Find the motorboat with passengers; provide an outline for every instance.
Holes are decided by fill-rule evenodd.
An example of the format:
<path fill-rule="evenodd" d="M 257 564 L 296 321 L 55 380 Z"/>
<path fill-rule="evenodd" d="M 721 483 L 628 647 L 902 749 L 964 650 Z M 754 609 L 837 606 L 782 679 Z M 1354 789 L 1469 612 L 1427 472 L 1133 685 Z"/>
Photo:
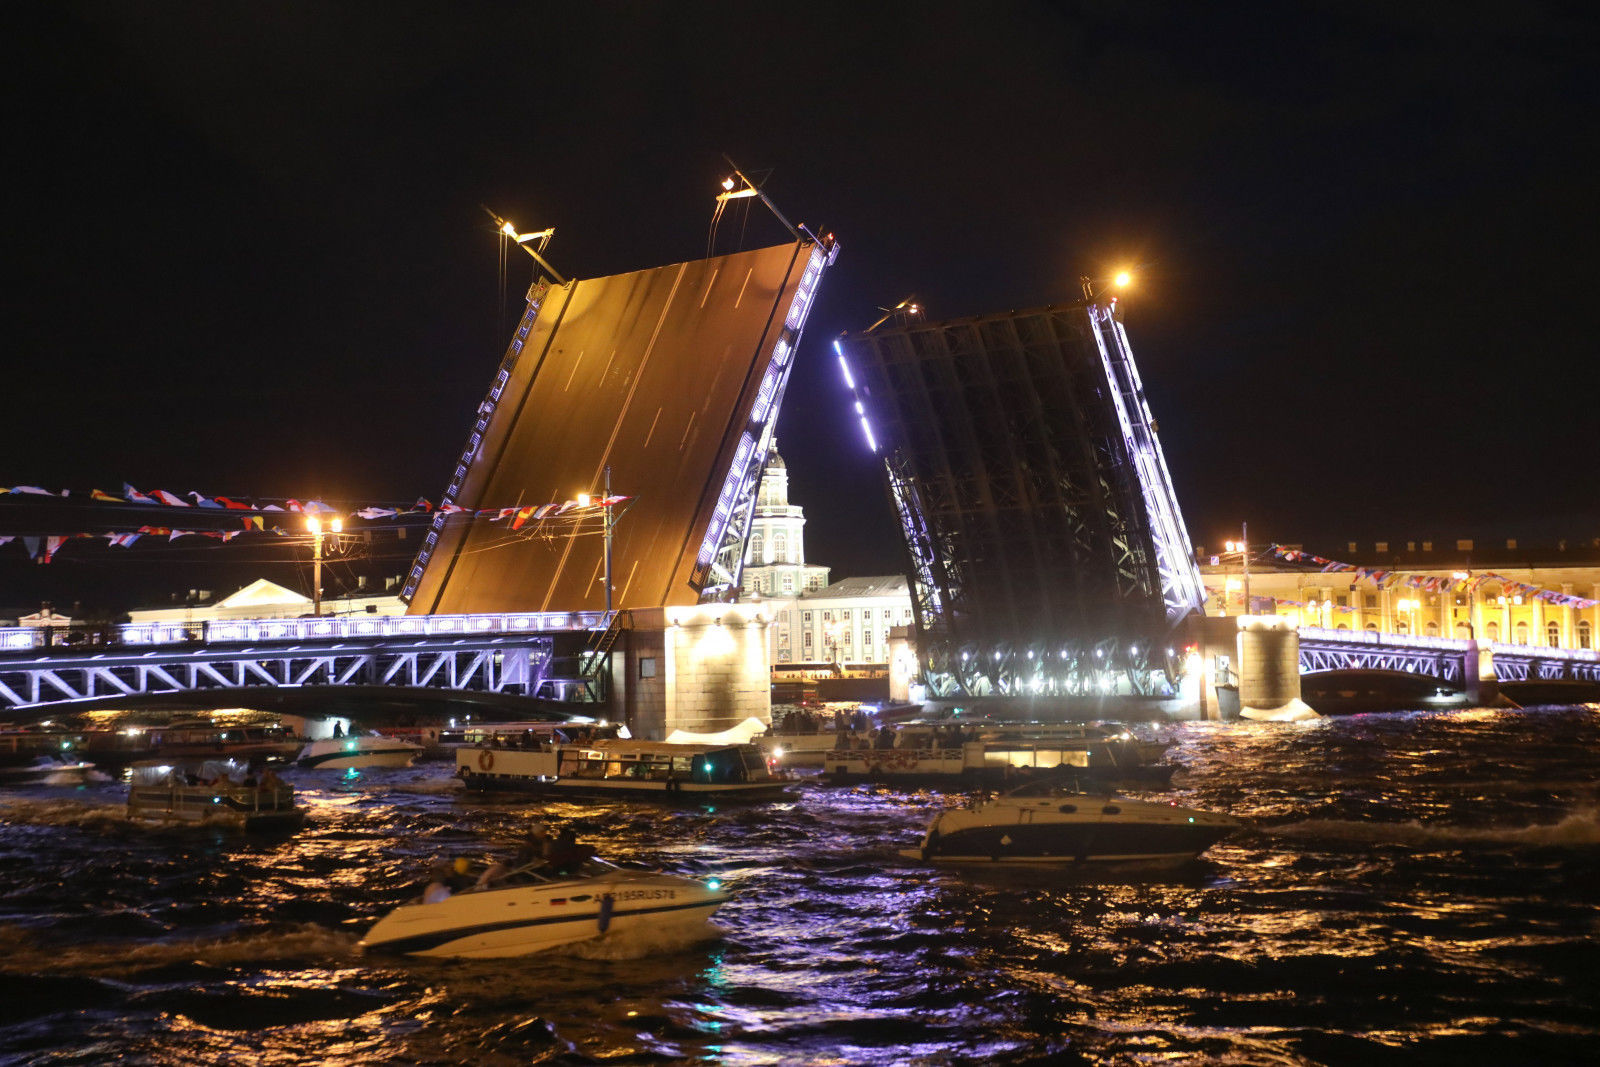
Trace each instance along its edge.
<path fill-rule="evenodd" d="M 464 858 L 456 860 L 456 876 L 469 881 L 459 891 L 450 889 L 446 877 L 437 876 L 421 899 L 399 906 L 378 921 L 359 944 L 362 949 L 415 955 L 488 958 L 521 956 L 583 942 L 642 934 L 666 939 L 679 932 L 694 933 L 730 897 L 717 879 L 698 880 L 666 873 L 620 867 L 588 855 L 566 862 L 540 857 L 506 871 L 482 871 Z"/>
<path fill-rule="evenodd" d="M 457 749 L 457 774 L 469 790 L 529 792 L 553 796 L 638 798 L 674 801 L 727 800 L 768 800 L 781 798 L 794 783 L 788 774 L 775 770 L 755 744 L 672 743 L 613 738 L 575 744 L 548 744 L 529 749 L 486 747 Z"/>
<path fill-rule="evenodd" d="M 997 797 L 976 799 L 965 807 L 947 809 L 931 819 L 919 848 L 901 851 L 907 858 L 950 864 L 984 864 L 1069 865 L 1089 862 L 1178 863 L 1194 858 L 1244 824 L 1231 815 L 1108 794 L 1081 791 L 1075 778 L 1061 776 L 1032 782 Z"/>
<path fill-rule="evenodd" d="M 296 802 L 294 788 L 279 779 L 269 767 L 258 775 L 232 761 L 204 761 L 187 768 L 154 761 L 135 764 L 129 768 L 130 780 L 126 814 L 131 821 L 164 826 L 187 825 L 219 826 L 249 830 L 296 827 L 303 819 L 305 812 Z"/>

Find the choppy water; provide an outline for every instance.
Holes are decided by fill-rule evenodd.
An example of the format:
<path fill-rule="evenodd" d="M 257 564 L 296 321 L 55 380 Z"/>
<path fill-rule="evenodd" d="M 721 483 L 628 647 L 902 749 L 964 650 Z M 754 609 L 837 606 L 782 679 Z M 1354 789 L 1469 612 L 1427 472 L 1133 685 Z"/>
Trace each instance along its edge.
<path fill-rule="evenodd" d="M 119 820 L 119 785 L 0 790 L 0 1062 L 52 1064 L 659 1063 L 779 1064 L 1592 1062 L 1600 1047 L 1600 921 L 1600 708 L 1375 715 L 1305 724 L 1178 725 L 1174 799 L 1249 817 L 1253 826 L 1188 868 L 1151 880 L 1078 879 L 1045 873 L 972 875 L 915 867 L 892 858 L 947 799 L 935 793 L 808 787 L 790 804 L 684 810 L 614 804 L 591 807 L 459 800 L 443 763 L 343 780 L 329 773 L 291 772 L 312 811 L 308 827 L 280 837 L 130 829 Z M 438 855 L 479 854 L 513 838 L 533 812 L 572 823 L 605 855 L 720 876 L 736 890 L 710 940 L 674 945 L 607 944 L 584 953 L 481 962 L 361 957 L 354 946 L 374 918 L 417 891 L 419 876 Z"/>

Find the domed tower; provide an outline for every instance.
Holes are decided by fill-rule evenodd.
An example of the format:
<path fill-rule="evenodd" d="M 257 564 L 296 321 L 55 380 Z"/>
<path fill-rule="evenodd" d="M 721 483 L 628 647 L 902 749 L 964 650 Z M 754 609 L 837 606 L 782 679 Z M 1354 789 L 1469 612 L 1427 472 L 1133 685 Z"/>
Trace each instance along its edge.
<path fill-rule="evenodd" d="M 768 456 L 746 545 L 742 582 L 743 596 L 791 597 L 826 585 L 830 568 L 806 564 L 804 548 L 804 516 L 802 507 L 789 504 L 787 466 L 777 449 L 775 437 Z"/>

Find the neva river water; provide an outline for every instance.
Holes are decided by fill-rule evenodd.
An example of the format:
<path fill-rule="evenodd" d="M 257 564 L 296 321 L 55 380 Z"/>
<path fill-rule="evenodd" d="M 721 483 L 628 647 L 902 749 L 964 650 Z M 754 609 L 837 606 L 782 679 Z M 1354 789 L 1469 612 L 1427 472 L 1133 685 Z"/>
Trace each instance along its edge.
<path fill-rule="evenodd" d="M 462 800 L 442 762 L 360 776 L 290 772 L 312 812 L 306 828 L 277 838 L 131 829 L 120 821 L 120 785 L 0 790 L 0 1062 L 31 1064 L 745 1064 L 1232 1063 L 1237 1064 L 1590 1063 L 1600 1051 L 1600 819 L 1600 708 L 1377 714 L 1301 725 L 1195 724 L 1158 728 L 1177 739 L 1174 800 L 1246 816 L 1252 827 L 1173 875 L 1147 880 L 940 871 L 895 860 L 936 809 L 961 797 L 807 785 L 787 804 L 692 809 Z M 515 838 L 533 813 L 574 826 L 605 855 L 722 877 L 736 892 L 705 941 L 678 945 L 606 944 L 584 953 L 481 962 L 363 957 L 354 946 L 373 919 L 414 892 L 433 858 L 481 854 Z"/>

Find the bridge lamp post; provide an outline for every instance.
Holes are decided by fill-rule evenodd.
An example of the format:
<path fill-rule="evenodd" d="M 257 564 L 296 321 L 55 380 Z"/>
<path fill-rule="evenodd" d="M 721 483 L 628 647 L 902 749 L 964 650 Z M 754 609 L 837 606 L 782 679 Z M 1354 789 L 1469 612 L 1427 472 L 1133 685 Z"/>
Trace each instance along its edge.
<path fill-rule="evenodd" d="M 1467 596 L 1467 617 L 1466 624 L 1468 631 L 1468 640 L 1475 640 L 1475 617 L 1476 597 L 1469 584 L 1466 590 Z M 1470 572 L 1457 571 L 1452 574 L 1452 579 L 1457 582 L 1467 583 L 1470 579 Z M 1454 624 L 1454 590 L 1452 590 L 1452 605 L 1451 620 Z"/>
<path fill-rule="evenodd" d="M 313 538 L 313 617 L 320 617 L 320 576 L 324 537 L 330 534 L 336 538 L 342 529 L 342 520 L 336 516 L 329 522 L 329 530 L 325 533 L 320 517 L 313 515 L 306 518 L 306 525 Z"/>
<path fill-rule="evenodd" d="M 1247 523 L 1241 523 L 1241 540 L 1225 542 L 1226 550 L 1230 553 L 1238 552 L 1241 560 L 1243 576 L 1244 610 L 1243 614 L 1251 614 L 1252 605 L 1250 591 L 1249 555 L 1248 540 L 1248 528 Z"/>

